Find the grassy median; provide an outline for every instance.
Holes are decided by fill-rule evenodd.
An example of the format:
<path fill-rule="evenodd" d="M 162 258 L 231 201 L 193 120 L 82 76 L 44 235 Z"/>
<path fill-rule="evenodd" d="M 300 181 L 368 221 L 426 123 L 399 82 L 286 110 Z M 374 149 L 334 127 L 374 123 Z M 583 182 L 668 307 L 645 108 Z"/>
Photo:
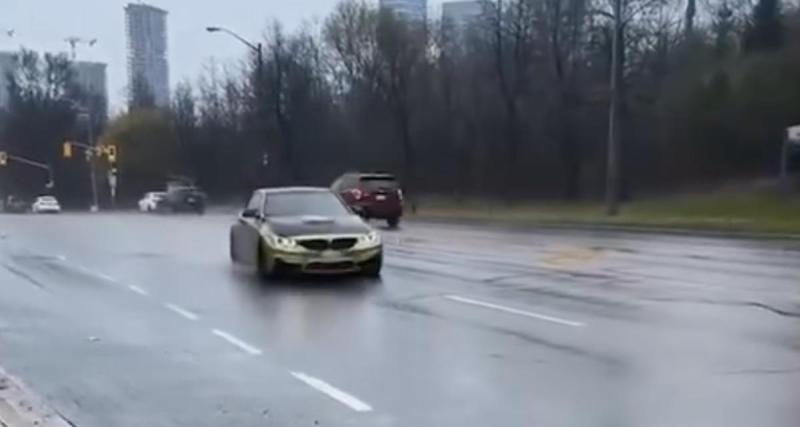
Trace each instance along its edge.
<path fill-rule="evenodd" d="M 589 225 L 656 227 L 721 231 L 800 234 L 800 193 L 784 194 L 772 191 L 726 192 L 653 198 L 629 202 L 623 205 L 620 215 L 611 218 L 606 215 L 602 204 L 598 202 L 560 203 L 509 203 L 481 200 L 466 200 L 456 201 L 443 198 L 426 198 L 419 202 L 416 217 L 432 219 L 454 219 L 539 224 L 577 223 Z"/>

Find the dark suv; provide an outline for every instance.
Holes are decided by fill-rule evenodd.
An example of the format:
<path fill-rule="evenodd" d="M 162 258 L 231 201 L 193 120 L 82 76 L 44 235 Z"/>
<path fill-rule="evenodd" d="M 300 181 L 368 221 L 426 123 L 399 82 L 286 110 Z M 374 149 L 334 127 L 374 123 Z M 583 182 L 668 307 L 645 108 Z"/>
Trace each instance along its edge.
<path fill-rule="evenodd" d="M 8 213 L 24 213 L 30 210 L 31 204 L 27 202 L 23 199 L 13 195 L 9 195 L 5 201 L 4 206 L 4 211 Z"/>
<path fill-rule="evenodd" d="M 403 193 L 397 180 L 393 175 L 385 173 L 346 173 L 332 184 L 332 190 L 336 193 L 357 213 L 366 219 L 377 219 L 386 220 L 389 226 L 394 227 L 398 225 L 403 213 Z"/>
<path fill-rule="evenodd" d="M 169 189 L 162 199 L 157 204 L 157 210 L 169 212 L 195 212 L 199 214 L 204 213 L 206 205 L 206 194 L 194 187 L 184 187 L 182 188 L 175 188 Z"/>

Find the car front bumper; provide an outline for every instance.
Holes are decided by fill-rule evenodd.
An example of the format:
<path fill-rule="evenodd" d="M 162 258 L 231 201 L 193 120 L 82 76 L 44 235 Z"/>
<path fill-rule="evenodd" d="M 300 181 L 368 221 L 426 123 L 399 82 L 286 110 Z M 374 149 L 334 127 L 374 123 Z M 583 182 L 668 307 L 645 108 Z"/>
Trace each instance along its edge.
<path fill-rule="evenodd" d="M 40 207 L 32 209 L 37 213 L 50 213 L 54 214 L 56 213 L 60 213 L 61 211 L 60 207 Z"/>
<path fill-rule="evenodd" d="M 403 209 L 402 205 L 392 204 L 386 204 L 378 202 L 371 202 L 354 206 L 354 210 L 369 218 L 378 219 L 384 219 L 399 218 L 403 216 Z"/>
<path fill-rule="evenodd" d="M 341 274 L 361 272 L 370 263 L 381 261 L 382 254 L 382 246 L 377 246 L 372 248 L 337 251 L 320 251 L 288 252 L 273 250 L 271 254 L 277 264 L 289 270 L 309 274 Z"/>

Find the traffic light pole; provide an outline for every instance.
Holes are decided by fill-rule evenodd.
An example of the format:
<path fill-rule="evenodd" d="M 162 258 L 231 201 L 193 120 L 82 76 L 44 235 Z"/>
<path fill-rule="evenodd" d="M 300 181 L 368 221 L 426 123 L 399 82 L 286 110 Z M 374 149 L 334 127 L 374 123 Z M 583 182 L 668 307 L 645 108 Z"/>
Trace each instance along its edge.
<path fill-rule="evenodd" d="M 97 148 L 95 145 L 91 115 L 87 113 L 88 119 L 88 143 L 91 149 L 92 154 L 89 158 L 91 163 L 90 166 L 90 174 L 93 203 L 89 210 L 92 212 L 98 212 L 99 210 L 98 193 L 96 175 L 96 163 L 94 156 L 97 152 Z"/>
<path fill-rule="evenodd" d="M 51 166 L 47 164 L 31 160 L 23 157 L 6 154 L 7 159 L 13 161 L 27 165 L 36 168 L 41 169 L 46 171 L 48 175 L 48 183 L 44 186 L 48 189 L 52 189 L 54 186 L 54 177 Z"/>
<path fill-rule="evenodd" d="M 94 157 L 99 157 L 106 155 L 109 163 L 108 180 L 110 191 L 112 208 L 116 208 L 116 201 L 118 181 L 116 161 L 117 163 L 117 149 L 115 145 L 98 146 L 94 144 L 84 144 L 72 141 L 68 141 L 64 143 L 64 157 L 68 158 L 72 157 L 72 146 L 84 149 L 87 157 L 87 161 L 92 161 Z M 95 204 L 92 209 L 93 212 L 97 211 L 97 201 L 98 193 L 96 181 L 96 165 L 93 161 L 90 170 L 92 183 L 93 199 Z"/>

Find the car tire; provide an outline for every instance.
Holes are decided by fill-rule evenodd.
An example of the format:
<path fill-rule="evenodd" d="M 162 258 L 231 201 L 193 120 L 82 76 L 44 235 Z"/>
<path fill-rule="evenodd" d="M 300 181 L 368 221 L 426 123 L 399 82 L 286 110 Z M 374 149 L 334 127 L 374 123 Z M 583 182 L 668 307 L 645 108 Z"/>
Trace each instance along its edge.
<path fill-rule="evenodd" d="M 238 263 L 238 259 L 236 254 L 234 236 L 233 232 L 230 233 L 229 242 L 229 253 L 231 261 L 235 264 Z"/>
<path fill-rule="evenodd" d="M 388 219 L 387 218 L 387 223 L 390 228 L 397 228 L 399 224 L 400 220 L 400 218 L 398 217 L 393 217 Z"/>
<path fill-rule="evenodd" d="M 382 253 L 363 265 L 361 273 L 364 276 L 372 278 L 378 278 L 381 276 L 382 264 Z"/>

